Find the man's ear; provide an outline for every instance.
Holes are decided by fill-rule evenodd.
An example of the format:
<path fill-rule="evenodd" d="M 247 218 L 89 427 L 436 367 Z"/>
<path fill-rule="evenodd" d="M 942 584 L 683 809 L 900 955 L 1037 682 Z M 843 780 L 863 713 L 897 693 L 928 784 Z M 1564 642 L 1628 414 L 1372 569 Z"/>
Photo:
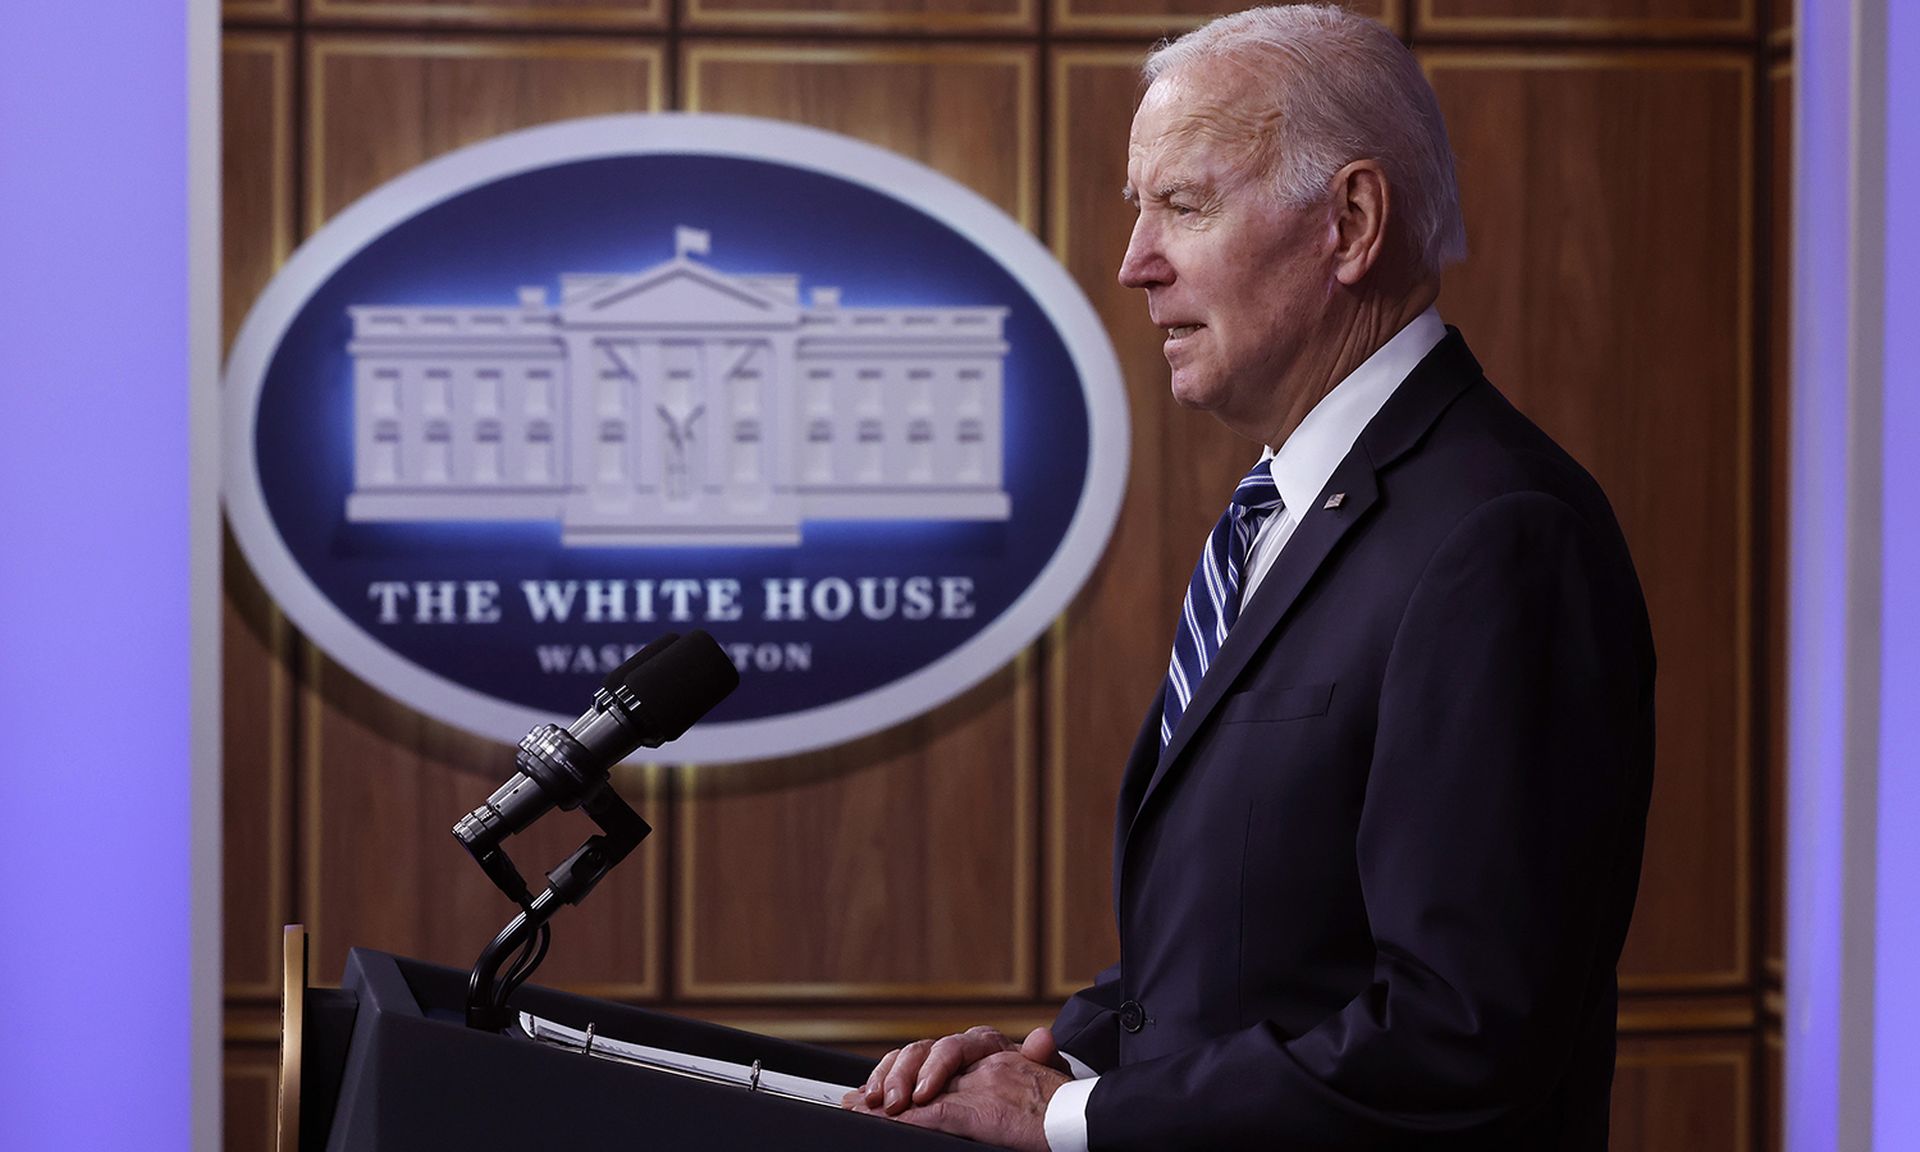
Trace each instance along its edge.
<path fill-rule="evenodd" d="M 1332 186 L 1336 235 L 1333 255 L 1335 276 L 1346 287 L 1356 286 L 1375 268 L 1385 251 L 1391 208 L 1391 191 L 1381 165 L 1371 158 L 1350 162 L 1333 177 Z"/>

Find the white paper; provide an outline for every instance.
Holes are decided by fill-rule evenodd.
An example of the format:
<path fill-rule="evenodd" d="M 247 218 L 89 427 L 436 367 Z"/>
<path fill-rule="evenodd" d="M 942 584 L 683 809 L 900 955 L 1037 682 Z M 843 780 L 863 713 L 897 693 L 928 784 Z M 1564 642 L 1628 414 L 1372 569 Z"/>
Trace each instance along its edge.
<path fill-rule="evenodd" d="M 594 1035 L 589 1048 L 588 1033 L 522 1012 L 519 1019 L 522 1029 L 531 1039 L 598 1057 L 786 1098 L 839 1108 L 842 1099 L 852 1088 L 706 1057 L 677 1052 Z"/>

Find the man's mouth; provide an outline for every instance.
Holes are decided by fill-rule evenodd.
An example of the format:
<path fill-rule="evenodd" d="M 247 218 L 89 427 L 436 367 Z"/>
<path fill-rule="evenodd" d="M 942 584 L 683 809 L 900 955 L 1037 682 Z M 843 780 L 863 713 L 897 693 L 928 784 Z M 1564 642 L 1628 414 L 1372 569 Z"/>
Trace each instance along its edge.
<path fill-rule="evenodd" d="M 1194 324 L 1169 327 L 1165 329 L 1169 339 L 1181 339 L 1199 330 L 1201 325 Z"/>

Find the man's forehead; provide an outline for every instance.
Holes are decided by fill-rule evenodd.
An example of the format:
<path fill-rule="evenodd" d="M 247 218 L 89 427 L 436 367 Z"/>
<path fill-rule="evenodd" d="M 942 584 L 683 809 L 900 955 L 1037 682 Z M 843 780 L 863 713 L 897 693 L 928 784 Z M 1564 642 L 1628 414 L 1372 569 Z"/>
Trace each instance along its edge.
<path fill-rule="evenodd" d="M 1260 110 L 1266 103 L 1254 97 L 1244 79 L 1229 73 L 1225 82 L 1208 76 L 1196 76 L 1184 71 L 1157 78 L 1142 98 L 1131 128 L 1128 145 L 1129 165 L 1153 169 L 1203 167 L 1221 164 L 1236 166 L 1252 157 L 1275 117 Z"/>

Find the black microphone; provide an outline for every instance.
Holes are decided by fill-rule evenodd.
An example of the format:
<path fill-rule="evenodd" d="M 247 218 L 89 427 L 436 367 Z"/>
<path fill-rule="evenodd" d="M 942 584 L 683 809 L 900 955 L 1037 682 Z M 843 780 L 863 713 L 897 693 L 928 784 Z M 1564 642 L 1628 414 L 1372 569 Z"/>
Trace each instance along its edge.
<path fill-rule="evenodd" d="M 656 747 L 676 739 L 739 685 L 738 670 L 708 633 L 697 630 L 682 636 L 671 632 L 647 644 L 607 677 L 589 709 L 566 728 L 547 723 L 530 731 L 518 745 L 515 776 L 452 828 L 455 836 L 497 882 L 495 847 L 551 809 L 572 810 L 608 780 L 612 767 L 641 746 Z M 523 883 L 508 894 L 524 905 L 529 897 Z"/>

